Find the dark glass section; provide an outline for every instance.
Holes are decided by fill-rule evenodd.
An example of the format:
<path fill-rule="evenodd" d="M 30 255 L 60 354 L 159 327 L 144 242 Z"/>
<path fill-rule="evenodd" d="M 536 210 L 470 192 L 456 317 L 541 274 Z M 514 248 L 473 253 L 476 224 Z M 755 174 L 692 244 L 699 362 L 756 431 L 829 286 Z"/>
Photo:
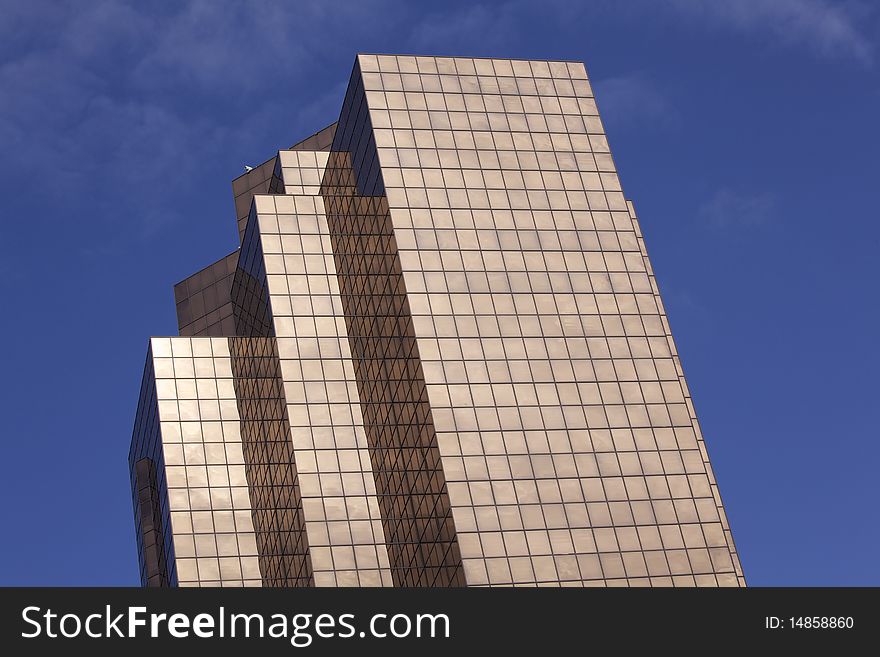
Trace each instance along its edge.
<path fill-rule="evenodd" d="M 322 188 L 353 360 L 387 543 L 393 579 L 396 586 L 458 586 L 466 584 L 428 398 L 410 312 L 359 71 L 356 63 L 341 115 Z"/>
<path fill-rule="evenodd" d="M 157 401 L 152 348 L 148 352 L 129 455 L 129 463 L 141 584 L 145 586 L 177 586 L 172 535 L 170 529 L 170 515 Z M 146 478 L 142 475 L 145 461 L 149 463 L 149 472 Z M 142 496 L 148 494 L 148 509 L 142 505 Z"/>
<path fill-rule="evenodd" d="M 263 582 L 265 586 L 281 587 L 314 586 L 303 517 L 302 498 L 298 481 L 276 342 L 274 337 L 230 338 L 230 352 L 241 425 L 241 436 Z"/>
<path fill-rule="evenodd" d="M 285 186 L 283 180 L 280 158 L 276 158 L 273 174 L 268 187 L 267 194 L 285 194 Z"/>
<path fill-rule="evenodd" d="M 350 157 L 350 166 L 347 171 L 354 177 L 346 181 L 325 178 L 325 182 L 335 187 L 341 184 L 356 186 L 359 196 L 382 196 L 385 192 L 384 185 L 378 160 L 376 145 L 363 86 L 359 64 L 356 60 L 335 133 L 331 152 L 336 153 L 346 152 Z"/>
<path fill-rule="evenodd" d="M 135 463 L 135 485 L 138 508 L 140 512 L 140 537 L 143 554 L 143 575 L 146 587 L 168 587 L 168 582 L 163 537 L 156 467 L 151 458 L 142 458 Z"/>
<path fill-rule="evenodd" d="M 237 250 L 182 281 L 174 286 L 179 335 L 184 336 L 206 336 L 223 337 L 233 335 L 235 331 L 231 298 L 233 280 L 238 260 Z"/>
<path fill-rule="evenodd" d="M 289 150 L 320 151 L 330 151 L 334 139 L 337 123 L 333 123 L 295 144 L 291 146 Z"/>
<path fill-rule="evenodd" d="M 230 339 L 230 353 L 241 426 L 241 436 L 264 586 L 313 586 L 313 580 L 302 510 L 302 499 L 299 487 L 278 352 L 273 328 L 262 248 L 256 213 L 252 208 L 233 285 L 233 302 L 237 333 L 240 337 Z"/>
<path fill-rule="evenodd" d="M 245 231 L 231 290 L 232 304 L 236 336 L 269 336 L 274 334 L 268 289 L 266 285 L 266 275 L 256 214 L 253 208 Z"/>
<path fill-rule="evenodd" d="M 242 240 L 247 225 L 249 214 L 254 196 L 268 193 L 275 167 L 276 156 L 251 169 L 233 181 L 233 193 L 238 227 L 239 239 Z"/>

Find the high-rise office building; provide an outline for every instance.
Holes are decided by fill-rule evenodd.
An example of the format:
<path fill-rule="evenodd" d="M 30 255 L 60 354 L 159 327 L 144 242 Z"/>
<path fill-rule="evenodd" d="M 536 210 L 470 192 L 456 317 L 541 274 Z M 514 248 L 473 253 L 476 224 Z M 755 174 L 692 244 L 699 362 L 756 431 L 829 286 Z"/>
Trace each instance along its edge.
<path fill-rule="evenodd" d="M 622 192 L 585 68 L 574 62 L 358 55 L 337 122 L 232 181 L 241 248 L 174 286 L 180 336 L 151 339 L 129 457 L 142 578 L 147 586 L 743 586 L 740 564 L 633 207 Z"/>

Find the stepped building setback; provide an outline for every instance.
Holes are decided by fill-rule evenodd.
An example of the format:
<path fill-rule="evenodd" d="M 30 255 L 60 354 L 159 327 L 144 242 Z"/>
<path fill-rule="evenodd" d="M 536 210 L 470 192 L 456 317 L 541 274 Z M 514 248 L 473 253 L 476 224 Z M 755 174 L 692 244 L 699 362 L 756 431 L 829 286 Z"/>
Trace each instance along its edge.
<path fill-rule="evenodd" d="M 129 457 L 142 583 L 149 586 L 745 586 L 739 560 L 634 209 L 623 194 L 583 63 L 360 54 L 357 58 L 337 121 L 232 181 L 240 248 L 174 286 L 180 336 L 150 339 Z"/>

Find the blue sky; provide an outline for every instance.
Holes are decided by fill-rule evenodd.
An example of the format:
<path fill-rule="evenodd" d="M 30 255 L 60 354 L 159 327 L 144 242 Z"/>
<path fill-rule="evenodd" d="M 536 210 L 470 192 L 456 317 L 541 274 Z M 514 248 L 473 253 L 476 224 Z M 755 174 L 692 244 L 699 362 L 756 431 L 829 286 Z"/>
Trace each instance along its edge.
<path fill-rule="evenodd" d="M 148 336 L 176 333 L 171 285 L 237 246 L 230 182 L 242 169 L 335 120 L 356 51 L 585 60 L 627 196 L 635 201 L 746 572 L 751 585 L 880 585 L 880 516 L 878 386 L 880 146 L 880 8 L 870 3 L 821 0 L 633 0 L 625 2 L 537 1 L 408 3 L 391 0 L 344 2 L 0 2 L 0 291 L 4 308 L 0 357 L 0 469 L 0 585 L 135 585 L 137 572 L 126 458 Z"/>

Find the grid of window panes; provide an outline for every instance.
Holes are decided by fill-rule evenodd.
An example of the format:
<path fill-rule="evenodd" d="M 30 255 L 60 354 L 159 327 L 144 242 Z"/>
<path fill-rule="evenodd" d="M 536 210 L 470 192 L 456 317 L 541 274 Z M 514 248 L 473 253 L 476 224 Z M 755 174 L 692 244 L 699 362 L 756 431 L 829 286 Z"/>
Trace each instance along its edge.
<path fill-rule="evenodd" d="M 717 482 L 714 475 L 687 384 L 685 380 L 683 370 L 671 332 L 654 274 L 648 256 L 641 230 L 632 202 L 628 201 L 628 208 L 639 243 L 648 276 L 660 310 L 662 323 L 676 367 L 684 396 L 691 418 L 701 456 L 703 460 L 718 514 L 718 519 L 722 526 L 739 584 L 745 587 L 745 580 L 733 538 L 721 498 Z M 706 517 L 712 517 L 707 512 Z"/>
<path fill-rule="evenodd" d="M 378 161 L 391 219 L 468 583 L 475 585 L 594 584 L 603 585 L 738 585 L 735 568 L 664 324 L 610 154 L 584 67 L 576 63 L 361 55 L 358 60 L 376 153 L 359 156 L 363 162 Z M 336 134 L 346 133 L 345 109 Z"/>
<path fill-rule="evenodd" d="M 132 487 L 134 516 L 139 558 L 140 578 L 143 586 L 164 586 L 176 584 L 176 571 L 174 563 L 174 555 L 162 444 L 161 430 L 153 364 L 152 343 L 148 351 L 140 391 L 136 417 L 129 453 L 129 469 Z M 155 486 L 155 490 L 149 490 L 147 496 L 143 495 L 144 482 L 137 469 L 145 463 L 149 464 L 147 487 Z M 153 508 L 145 508 L 144 502 L 148 503 Z"/>
<path fill-rule="evenodd" d="M 258 227 L 289 422 L 314 581 L 317 586 L 392 586 L 387 550 L 353 366 L 322 199 L 316 195 L 255 196 L 255 219 Z"/>
<path fill-rule="evenodd" d="M 273 157 L 248 171 L 234 180 L 232 184 L 238 231 L 240 241 L 243 241 L 245 230 L 247 226 L 253 198 L 256 194 L 267 194 L 272 183 L 277 157 Z"/>
<path fill-rule="evenodd" d="M 275 587 L 314 586 L 304 519 L 300 481 L 295 462 L 276 342 L 273 337 L 236 337 L 230 339 L 231 361 L 241 423 L 242 444 L 253 511 L 253 517 L 263 585 Z"/>
<path fill-rule="evenodd" d="M 179 335 L 192 337 L 199 336 L 212 336 L 221 337 L 236 334 L 231 299 L 231 290 L 238 259 L 238 252 L 236 251 L 174 285 L 174 289 Z"/>
<path fill-rule="evenodd" d="M 335 122 L 331 124 L 291 146 L 289 150 L 314 151 L 329 151 L 333 141 L 337 124 Z"/>
<path fill-rule="evenodd" d="M 261 238 L 253 205 L 243 240 L 232 292 L 237 337 L 230 339 L 231 360 L 241 422 L 243 448 L 253 507 L 253 515 L 264 585 L 281 587 L 312 586 L 314 582 L 303 515 L 302 498 L 290 434 L 290 429 L 271 312 Z M 270 248 L 274 238 L 268 237 Z"/>
<path fill-rule="evenodd" d="M 322 178 L 330 152 L 288 150 L 279 152 L 276 164 L 275 175 L 283 183 L 283 188 L 274 193 L 311 196 L 318 195 Z"/>
<path fill-rule="evenodd" d="M 142 580 L 146 585 L 225 586 L 442 586 L 683 586 L 746 585 L 635 212 L 625 200 L 582 63 L 363 55 L 356 60 L 338 120 L 232 182 L 241 249 L 175 286 L 180 333 L 235 338 L 153 338 L 143 381 L 130 457 Z"/>
<path fill-rule="evenodd" d="M 181 586 L 262 586 L 240 432 L 238 412 L 227 338 L 152 338 L 152 350 L 163 454 L 177 582 Z"/>
<path fill-rule="evenodd" d="M 358 195 L 349 153 L 332 153 L 323 185 L 340 285 L 372 461 L 379 493 L 395 586 L 447 586 L 464 584 L 462 566 L 432 420 L 408 308 L 387 205 L 383 197 Z"/>
<path fill-rule="evenodd" d="M 255 218 L 256 209 L 252 206 L 249 216 L 248 224 L 243 237 L 231 291 L 235 329 L 235 335 L 239 337 L 266 337 L 274 334 L 262 247 L 262 242 Z M 269 237 L 270 243 L 273 238 Z"/>

